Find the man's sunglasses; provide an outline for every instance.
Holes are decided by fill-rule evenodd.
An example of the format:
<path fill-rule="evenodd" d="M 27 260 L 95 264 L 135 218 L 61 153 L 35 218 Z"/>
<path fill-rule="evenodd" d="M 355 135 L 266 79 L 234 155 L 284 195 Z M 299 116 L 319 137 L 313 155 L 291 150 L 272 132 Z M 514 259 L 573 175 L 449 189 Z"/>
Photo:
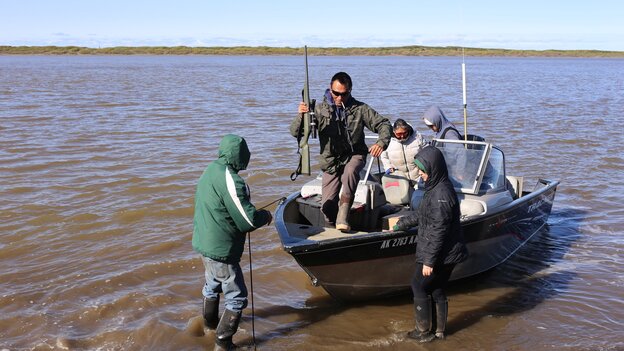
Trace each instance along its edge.
<path fill-rule="evenodd" d="M 349 95 L 350 93 L 350 91 L 341 92 L 337 92 L 332 89 L 331 92 L 334 96 L 339 97 L 337 96 L 345 97 Z"/>

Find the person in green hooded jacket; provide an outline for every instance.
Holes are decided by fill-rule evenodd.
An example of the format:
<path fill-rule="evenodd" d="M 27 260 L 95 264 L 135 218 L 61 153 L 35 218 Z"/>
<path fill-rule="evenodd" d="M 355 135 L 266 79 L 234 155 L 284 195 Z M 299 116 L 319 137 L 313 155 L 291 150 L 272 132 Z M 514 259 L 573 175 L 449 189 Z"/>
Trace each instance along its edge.
<path fill-rule="evenodd" d="M 247 289 L 239 262 L 243 252 L 246 234 L 272 221 L 272 214 L 266 210 L 257 210 L 250 200 L 249 188 L 237 172 L 247 168 L 251 155 L 245 139 L 237 135 L 227 134 L 221 140 L 217 159 L 208 165 L 199 179 L 195 196 L 194 223 L 192 242 L 193 249 L 201 254 L 205 269 L 205 282 L 202 292 L 204 297 L 203 314 L 206 327 L 213 329 L 216 327 L 216 350 L 228 350 L 234 347 L 232 337 L 236 333 L 243 309 L 247 306 Z M 219 301 L 221 292 L 225 300 L 225 310 L 220 321 L 218 317 Z"/>

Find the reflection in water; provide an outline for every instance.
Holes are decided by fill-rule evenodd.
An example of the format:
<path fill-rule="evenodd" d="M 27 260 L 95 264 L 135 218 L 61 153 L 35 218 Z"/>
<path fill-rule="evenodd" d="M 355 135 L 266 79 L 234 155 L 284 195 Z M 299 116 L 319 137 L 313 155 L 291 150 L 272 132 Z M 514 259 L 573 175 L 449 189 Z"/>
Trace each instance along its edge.
<path fill-rule="evenodd" d="M 81 57 L 0 57 L 0 262 L 0 349 L 165 349 L 188 350 L 211 349 L 215 333 L 203 330 L 197 321 L 201 307 L 202 264 L 190 245 L 195 184 L 206 164 L 214 158 L 221 135 L 232 132 L 245 136 L 253 154 L 245 176 L 251 188 L 253 202 L 261 206 L 299 189 L 307 177 L 291 183 L 289 176 L 297 164 L 296 143 L 287 130 L 301 96 L 301 57 Z M 526 184 L 535 184 L 538 176 L 561 180 L 548 228 L 502 266 L 485 274 L 450 286 L 449 338 L 426 348 L 440 350 L 624 349 L 621 330 L 624 281 L 621 232 L 624 177 L 621 147 L 624 143 L 623 61 L 594 59 L 466 58 L 469 71 L 469 130 L 497 144 L 505 153 L 508 175 L 523 176 Z M 311 284 L 306 274 L 280 247 L 274 227 L 257 230 L 252 237 L 256 342 L 264 350 L 412 350 L 420 347 L 404 337 L 414 326 L 410 296 L 342 306 Z M 348 71 L 355 80 L 353 94 L 393 120 L 401 117 L 423 132 L 419 117 L 432 103 L 441 106 L 453 122 L 460 122 L 462 114 L 457 73 L 461 63 L 455 58 L 385 57 L 310 57 L 310 90 L 318 100 L 336 69 Z M 234 341 L 246 346 L 252 343 L 251 312 L 248 307 Z M 312 153 L 318 152 L 318 140 L 311 141 Z M 240 263 L 248 276 L 248 257 Z M 311 168 L 318 170 L 315 157 Z"/>
<path fill-rule="evenodd" d="M 540 232 L 504 264 L 470 282 L 464 281 L 462 285 L 457 287 L 454 293 L 467 293 L 495 291 L 505 291 L 502 295 L 496 296 L 477 308 L 463 312 L 450 323 L 455 328 L 459 330 L 465 329 L 485 317 L 510 315 L 533 309 L 539 304 L 556 297 L 556 295 L 568 291 L 570 282 L 576 278 L 576 273 L 568 270 L 553 270 L 569 249 L 573 242 L 579 239 L 580 235 L 573 227 L 566 227 L 573 235 L 560 236 L 554 237 L 553 227 L 547 227 Z M 553 218 L 561 214 L 553 213 Z"/>

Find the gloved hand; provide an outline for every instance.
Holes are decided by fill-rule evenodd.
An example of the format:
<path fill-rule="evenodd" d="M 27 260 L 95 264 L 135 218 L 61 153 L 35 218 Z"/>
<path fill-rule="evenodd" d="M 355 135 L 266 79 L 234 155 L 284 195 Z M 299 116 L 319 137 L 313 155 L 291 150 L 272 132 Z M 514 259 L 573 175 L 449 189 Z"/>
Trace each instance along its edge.
<path fill-rule="evenodd" d="M 273 219 L 273 217 L 270 211 L 266 210 L 261 210 L 265 212 L 266 212 L 266 213 L 268 217 L 268 223 L 266 224 L 267 226 L 270 225 Z"/>
<path fill-rule="evenodd" d="M 388 175 L 392 173 L 393 171 L 394 173 L 394 168 L 391 167 L 391 168 L 386 169 L 385 171 L 385 175 Z"/>

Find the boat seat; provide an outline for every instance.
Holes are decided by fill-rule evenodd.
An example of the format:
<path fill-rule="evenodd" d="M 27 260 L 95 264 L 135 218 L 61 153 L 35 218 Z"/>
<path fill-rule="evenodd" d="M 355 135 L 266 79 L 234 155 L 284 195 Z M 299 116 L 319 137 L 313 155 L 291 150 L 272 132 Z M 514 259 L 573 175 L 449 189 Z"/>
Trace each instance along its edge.
<path fill-rule="evenodd" d="M 485 209 L 482 203 L 479 201 L 467 199 L 460 199 L 460 211 L 461 217 L 466 217 L 478 215 L 485 213 Z"/>
<path fill-rule="evenodd" d="M 381 218 L 380 214 L 386 203 L 386 199 L 380 184 L 370 182 L 365 184 L 361 182 L 358 186 L 349 216 L 349 222 L 354 230 L 372 231 L 381 228 Z M 299 211 L 303 216 L 311 225 L 323 227 L 329 226 L 321 212 L 321 201 L 320 186 L 317 187 L 316 182 L 309 182 L 301 190 L 302 197 L 297 199 Z"/>
<path fill-rule="evenodd" d="M 485 214 L 486 210 L 486 205 L 482 201 L 474 199 L 467 199 L 465 194 L 458 194 L 458 198 L 460 203 L 460 214 L 461 218 L 472 216 Z M 418 189 L 413 192 L 412 197 L 410 204 L 412 208 L 418 208 L 419 205 L 424 195 L 424 190 Z"/>
<path fill-rule="evenodd" d="M 367 207 L 367 209 L 374 209 L 382 206 L 388 202 L 380 184 L 372 181 L 366 182 L 360 181 L 357 186 L 352 207 L 353 210 L 359 208 L 363 205 Z M 304 198 L 310 198 L 316 196 L 320 199 L 322 192 L 322 178 L 317 178 L 304 184 L 301 189 L 301 196 Z M 342 189 L 341 187 L 340 193 L 342 193 Z"/>
<path fill-rule="evenodd" d="M 410 180 L 402 175 L 389 174 L 382 177 L 381 182 L 384 194 L 387 202 L 394 205 L 404 205 L 409 204 L 412 194 L 414 190 L 410 183 Z"/>
<path fill-rule="evenodd" d="M 508 186 L 511 186 L 510 192 L 512 193 L 512 197 L 515 199 L 522 197 L 523 187 L 523 177 L 510 176 L 506 176 L 506 178 L 508 182 Z"/>

